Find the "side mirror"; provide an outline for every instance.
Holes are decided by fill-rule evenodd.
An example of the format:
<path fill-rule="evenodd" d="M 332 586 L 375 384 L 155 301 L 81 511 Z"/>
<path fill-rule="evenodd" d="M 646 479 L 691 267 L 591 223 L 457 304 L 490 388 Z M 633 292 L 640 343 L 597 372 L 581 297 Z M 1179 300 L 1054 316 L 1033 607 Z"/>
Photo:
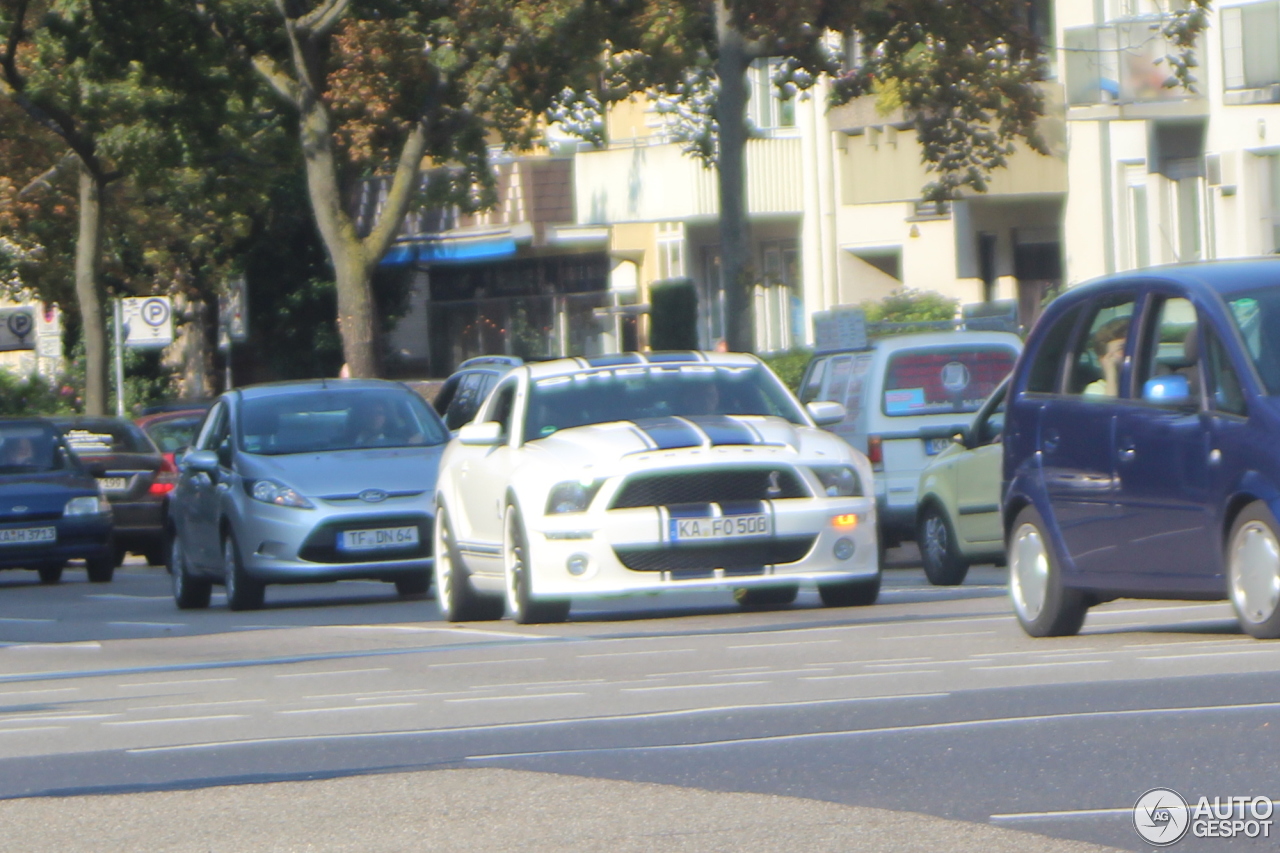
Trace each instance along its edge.
<path fill-rule="evenodd" d="M 188 451 L 181 459 L 181 467 L 186 470 L 214 474 L 219 470 L 220 462 L 216 452 L 208 450 L 193 450 Z"/>
<path fill-rule="evenodd" d="M 495 446 L 503 442 L 503 429 L 501 423 L 494 421 L 464 424 L 458 431 L 458 439 L 462 445 L 471 446 Z"/>
<path fill-rule="evenodd" d="M 1167 406 L 1180 406 L 1192 402 L 1189 382 L 1185 376 L 1174 374 L 1151 378 L 1144 383 L 1142 397 L 1144 401 Z"/>
<path fill-rule="evenodd" d="M 845 418 L 847 413 L 844 405 L 840 403 L 831 401 L 814 401 L 806 404 L 807 411 L 818 426 L 826 426 L 842 422 Z"/>

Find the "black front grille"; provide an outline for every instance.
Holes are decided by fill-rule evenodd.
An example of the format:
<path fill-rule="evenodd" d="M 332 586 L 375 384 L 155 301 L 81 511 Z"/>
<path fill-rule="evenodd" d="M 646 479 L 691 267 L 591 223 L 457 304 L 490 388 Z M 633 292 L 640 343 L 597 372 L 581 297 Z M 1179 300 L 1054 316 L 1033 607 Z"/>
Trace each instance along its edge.
<path fill-rule="evenodd" d="M 626 568 L 634 571 L 683 573 L 704 571 L 709 578 L 711 570 L 721 568 L 729 575 L 742 575 L 759 574 L 764 565 L 777 565 L 797 562 L 805 557 L 812 548 L 817 536 L 799 536 L 757 541 L 659 548 L 615 548 L 615 553 Z"/>
<path fill-rule="evenodd" d="M 635 475 L 628 479 L 615 498 L 611 508 L 617 509 L 680 504 L 715 503 L 809 497 L 809 492 L 794 471 L 786 467 L 743 469 L 707 469 Z"/>
<path fill-rule="evenodd" d="M 432 519 L 423 515 L 381 517 L 373 519 L 365 517 L 347 520 L 333 519 L 317 527 L 307 539 L 299 553 L 300 559 L 320 563 L 349 563 L 394 561 L 426 558 L 432 555 Z M 384 549 L 351 552 L 339 550 L 337 544 L 342 531 L 406 527 L 412 525 L 418 526 L 419 544 L 408 548 Z"/>

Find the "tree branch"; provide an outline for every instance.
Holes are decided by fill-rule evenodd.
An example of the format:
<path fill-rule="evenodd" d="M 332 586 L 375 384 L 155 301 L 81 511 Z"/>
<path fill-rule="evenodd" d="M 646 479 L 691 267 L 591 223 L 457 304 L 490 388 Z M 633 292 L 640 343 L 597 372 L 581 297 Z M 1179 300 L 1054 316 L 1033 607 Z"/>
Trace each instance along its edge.
<path fill-rule="evenodd" d="M 25 198 L 40 189 L 52 189 L 51 182 L 55 179 L 69 166 L 74 165 L 79 156 L 72 150 L 66 153 L 56 164 L 29 182 L 16 196 L 20 199 Z"/>
<path fill-rule="evenodd" d="M 14 88 L 20 89 L 25 82 L 16 68 L 16 55 L 17 49 L 25 35 L 24 24 L 28 0 L 18 0 L 17 6 L 14 12 L 14 22 L 8 37 L 6 50 L 0 61 L 5 77 Z"/>
<path fill-rule="evenodd" d="M 396 170 L 378 221 L 367 237 L 363 239 L 364 257 L 377 260 L 381 258 L 389 247 L 397 232 L 414 193 L 417 189 L 422 159 L 427 145 L 427 126 L 425 119 L 417 123 L 401 151 Z"/>
<path fill-rule="evenodd" d="M 255 70 L 259 75 L 277 95 L 289 105 L 296 109 L 301 107 L 302 94 L 295 80 L 279 68 L 274 59 L 262 54 L 253 56 L 251 61 Z"/>
<path fill-rule="evenodd" d="M 321 37 L 327 34 L 333 28 L 346 12 L 350 5 L 350 0 L 327 0 L 321 6 L 296 20 L 296 25 L 300 33 L 307 37 Z"/>

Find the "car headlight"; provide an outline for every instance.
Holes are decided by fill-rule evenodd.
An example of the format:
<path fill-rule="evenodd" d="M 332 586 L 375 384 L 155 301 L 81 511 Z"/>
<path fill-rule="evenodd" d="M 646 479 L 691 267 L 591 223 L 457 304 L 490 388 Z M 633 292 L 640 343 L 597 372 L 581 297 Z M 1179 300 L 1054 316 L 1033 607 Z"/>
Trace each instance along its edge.
<path fill-rule="evenodd" d="M 104 497 L 96 496 L 81 496 L 69 500 L 64 509 L 64 516 L 78 516 L 104 514 L 111 511 L 110 504 Z"/>
<path fill-rule="evenodd" d="M 563 482 L 552 488 L 547 501 L 546 510 L 546 515 L 569 513 L 579 513 L 585 511 L 603 484 L 603 479 Z"/>
<path fill-rule="evenodd" d="M 269 479 L 260 479 L 253 482 L 249 492 L 250 496 L 255 500 L 274 505 L 308 509 L 313 508 L 313 504 L 294 489 Z"/>
<path fill-rule="evenodd" d="M 811 470 L 820 482 L 827 496 L 834 497 L 845 497 L 860 496 L 864 494 L 861 479 L 858 473 L 852 466 L 844 465 L 835 466 L 812 466 Z"/>

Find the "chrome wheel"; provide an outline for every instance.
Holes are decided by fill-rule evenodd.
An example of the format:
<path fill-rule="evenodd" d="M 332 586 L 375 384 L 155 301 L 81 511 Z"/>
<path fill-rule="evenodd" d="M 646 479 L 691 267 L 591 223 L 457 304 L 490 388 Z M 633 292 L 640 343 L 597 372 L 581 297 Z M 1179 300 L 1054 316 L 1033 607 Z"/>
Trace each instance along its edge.
<path fill-rule="evenodd" d="M 1034 524 L 1024 523 L 1015 532 L 1010 542 L 1008 559 L 1010 568 L 1010 594 L 1016 611 L 1024 623 L 1034 623 L 1044 608 L 1048 587 L 1050 567 L 1048 554 L 1040 531 Z"/>
<path fill-rule="evenodd" d="M 945 523 L 937 513 L 930 513 L 926 519 L 924 527 L 924 539 L 923 546 L 927 557 L 937 565 L 942 565 L 947 558 L 949 545 L 948 534 Z"/>
<path fill-rule="evenodd" d="M 526 556 L 526 550 L 518 516 L 513 507 L 508 507 L 506 514 L 504 542 L 504 561 L 507 607 L 515 621 L 524 623 L 526 615 L 525 611 L 528 600 L 528 586 Z"/>
<path fill-rule="evenodd" d="M 1272 618 L 1280 601 L 1280 544 L 1271 528 L 1260 520 L 1250 519 L 1237 529 L 1231 543 L 1229 570 L 1232 597 L 1239 618 L 1250 623 L 1263 623 Z"/>
<path fill-rule="evenodd" d="M 433 555 L 437 600 L 442 618 L 448 621 L 453 617 L 453 580 L 454 570 L 452 558 L 452 542 L 447 520 L 441 507 L 437 512 L 436 522 L 433 533 Z"/>

